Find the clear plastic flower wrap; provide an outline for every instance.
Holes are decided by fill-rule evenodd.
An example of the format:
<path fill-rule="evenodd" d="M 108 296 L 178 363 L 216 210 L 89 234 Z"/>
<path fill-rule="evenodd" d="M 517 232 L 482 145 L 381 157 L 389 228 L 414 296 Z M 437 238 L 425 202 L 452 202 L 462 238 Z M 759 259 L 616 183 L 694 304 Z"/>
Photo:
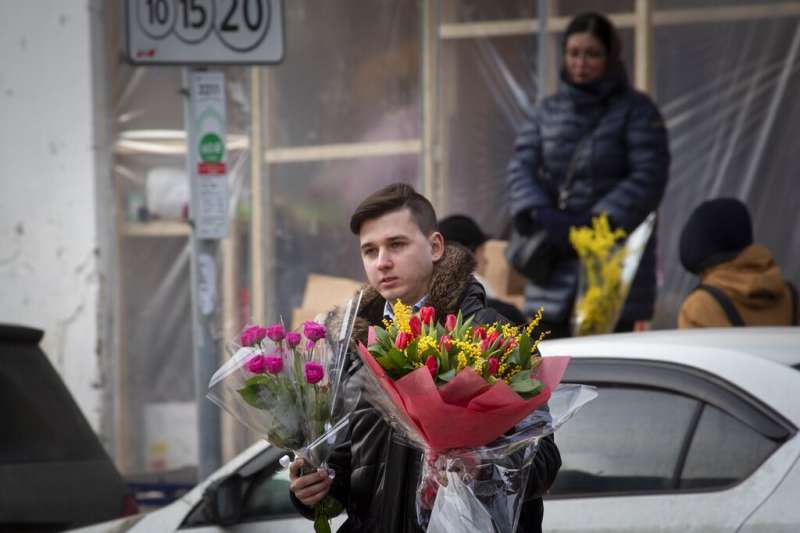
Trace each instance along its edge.
<path fill-rule="evenodd" d="M 423 468 L 416 499 L 417 520 L 428 532 L 475 531 L 514 532 L 525 495 L 531 466 L 541 438 L 552 433 L 583 405 L 597 395 L 593 388 L 580 385 L 558 386 L 569 361 L 568 357 L 542 357 L 535 353 L 537 339 L 531 334 L 539 321 L 535 319 L 527 328 L 494 325 L 476 326 L 458 316 L 448 316 L 444 326 L 437 324 L 430 308 L 422 308 L 418 319 L 400 304 L 395 304 L 395 321 L 371 333 L 368 347 L 359 346 L 359 356 L 364 364 L 358 375 L 365 397 L 394 429 L 398 439 L 423 451 Z"/>
<path fill-rule="evenodd" d="M 655 213 L 651 213 L 628 237 L 621 228 L 612 230 L 607 216 L 603 215 L 593 218 L 591 226 L 570 229 L 570 240 L 579 257 L 580 263 L 578 286 L 571 322 L 574 336 L 613 333 L 648 241 L 655 227 Z"/>
<path fill-rule="evenodd" d="M 304 322 L 300 331 L 288 331 L 279 323 L 265 327 L 257 325 L 245 327 L 237 342 L 231 342 L 232 356 L 211 378 L 207 397 L 275 446 L 287 450 L 304 459 L 307 469 L 327 468 L 326 461 L 336 443 L 338 433 L 346 427 L 351 413 L 359 399 L 359 391 L 347 386 L 348 381 L 344 375 L 351 335 L 361 297 L 360 293 L 344 305 L 336 308 L 323 320 Z M 315 506 L 315 530 L 326 531 L 328 518 L 341 511 L 341 506 L 330 495 Z"/>

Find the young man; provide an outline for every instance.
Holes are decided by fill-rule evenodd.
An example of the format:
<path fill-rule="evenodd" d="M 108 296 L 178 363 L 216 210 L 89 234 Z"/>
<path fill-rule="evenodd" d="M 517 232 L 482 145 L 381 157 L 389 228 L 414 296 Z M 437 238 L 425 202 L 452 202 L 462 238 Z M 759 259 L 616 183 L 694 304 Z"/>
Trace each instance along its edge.
<path fill-rule="evenodd" d="M 389 304 L 398 299 L 410 306 L 434 306 L 437 318 L 460 311 L 466 316 L 475 315 L 475 323 L 491 323 L 504 318 L 485 306 L 485 290 L 471 275 L 475 268 L 475 257 L 462 247 L 446 245 L 443 236 L 437 230 L 435 211 L 430 202 L 407 184 L 394 184 L 378 191 L 364 200 L 351 216 L 350 229 L 359 238 L 361 255 L 368 282 L 362 301 L 354 334 L 357 339 L 366 341 L 367 325 L 380 323 L 391 311 Z M 393 533 L 422 532 L 417 523 L 415 504 L 416 490 L 421 474 L 421 452 L 396 441 L 390 428 L 375 409 L 365 402 L 360 404 L 351 418 L 347 442 L 338 447 L 328 462 L 336 474 L 334 480 L 319 472 L 300 476 L 301 461 L 296 461 L 290 468 L 291 490 L 295 504 L 303 515 L 314 516 L 310 508 L 329 492 L 344 505 L 348 518 L 338 532 L 370 532 Z M 553 438 L 542 439 L 534 461 L 517 531 L 532 532 L 541 531 L 542 509 L 541 495 L 552 483 L 561 464 L 560 455 Z"/>

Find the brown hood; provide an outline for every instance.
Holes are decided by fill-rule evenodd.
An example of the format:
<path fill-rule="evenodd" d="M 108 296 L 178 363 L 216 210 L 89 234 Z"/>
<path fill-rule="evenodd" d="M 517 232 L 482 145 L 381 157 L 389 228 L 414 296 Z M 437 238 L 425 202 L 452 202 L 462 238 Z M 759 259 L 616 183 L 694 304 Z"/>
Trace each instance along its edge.
<path fill-rule="evenodd" d="M 751 309 L 762 309 L 774 306 L 782 299 L 785 289 L 785 283 L 780 269 L 775 262 L 769 249 L 762 245 L 754 244 L 744 249 L 734 259 L 716 266 L 703 273 L 702 282 L 722 288 L 731 296 L 735 303 Z"/>

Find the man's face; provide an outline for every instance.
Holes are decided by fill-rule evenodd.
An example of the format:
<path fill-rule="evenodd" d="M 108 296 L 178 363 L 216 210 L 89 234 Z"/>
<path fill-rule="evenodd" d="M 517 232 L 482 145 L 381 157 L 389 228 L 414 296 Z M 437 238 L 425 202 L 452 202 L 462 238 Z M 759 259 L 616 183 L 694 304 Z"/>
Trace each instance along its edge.
<path fill-rule="evenodd" d="M 444 239 L 437 231 L 426 237 L 415 223 L 408 208 L 402 208 L 363 223 L 359 234 L 362 260 L 369 284 L 377 290 L 385 300 L 392 302 L 399 298 L 406 305 L 413 305 L 427 294 L 434 264 L 442 257 L 444 250 Z"/>

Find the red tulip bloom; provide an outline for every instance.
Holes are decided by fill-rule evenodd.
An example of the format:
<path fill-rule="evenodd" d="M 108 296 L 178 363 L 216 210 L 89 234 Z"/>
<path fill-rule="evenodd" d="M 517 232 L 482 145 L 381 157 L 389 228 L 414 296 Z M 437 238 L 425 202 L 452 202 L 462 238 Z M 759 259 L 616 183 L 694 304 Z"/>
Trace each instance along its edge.
<path fill-rule="evenodd" d="M 395 341 L 395 346 L 401 350 L 404 350 L 410 343 L 412 339 L 410 334 L 403 332 L 399 332 Z"/>
<path fill-rule="evenodd" d="M 409 326 L 411 330 L 411 334 L 413 338 L 420 336 L 421 332 L 421 327 L 422 325 L 419 317 L 415 315 L 410 318 L 409 322 Z"/>
<path fill-rule="evenodd" d="M 431 376 L 435 378 L 438 368 L 438 362 L 435 357 L 431 355 L 432 356 L 428 356 L 425 362 L 425 365 L 431 374 Z"/>
<path fill-rule="evenodd" d="M 428 306 L 422 306 L 419 312 L 420 317 L 423 324 L 428 325 L 435 323 L 436 316 L 436 312 L 434 307 Z"/>

